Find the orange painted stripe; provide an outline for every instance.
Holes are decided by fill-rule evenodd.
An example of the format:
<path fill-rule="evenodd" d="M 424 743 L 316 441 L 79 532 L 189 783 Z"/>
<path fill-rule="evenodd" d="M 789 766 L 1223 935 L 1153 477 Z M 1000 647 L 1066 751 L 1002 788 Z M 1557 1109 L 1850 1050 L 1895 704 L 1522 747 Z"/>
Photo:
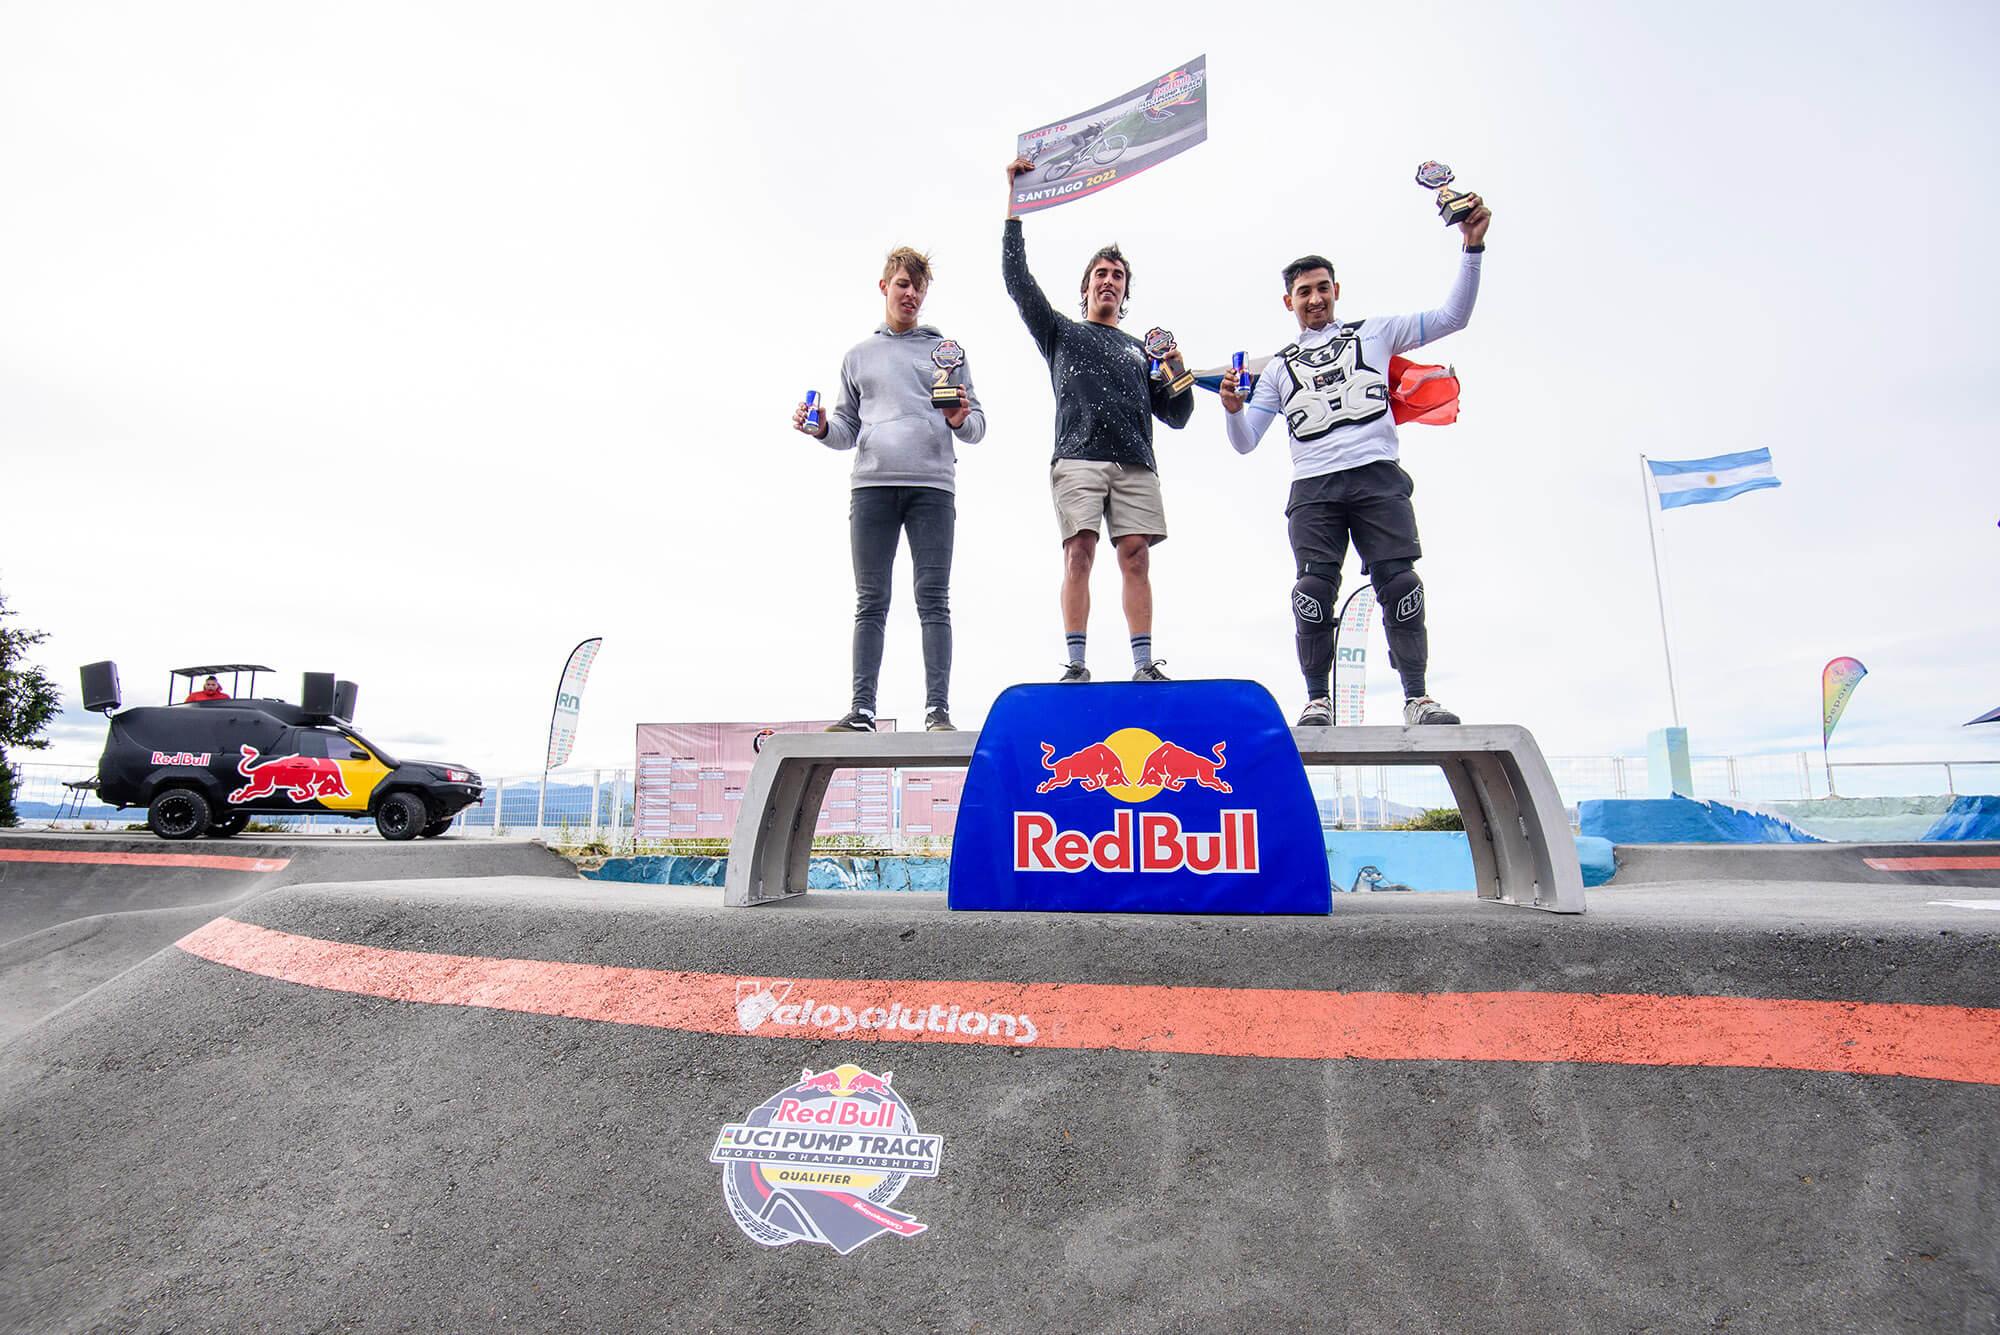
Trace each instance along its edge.
<path fill-rule="evenodd" d="M 1864 858 L 1866 865 L 1881 871 L 1978 870 L 2000 870 L 2000 856 L 1921 856 L 1901 858 Z"/>
<path fill-rule="evenodd" d="M 291 935 L 220 917 L 177 942 L 183 951 L 232 968 L 296 984 L 402 1001 L 468 1006 L 698 1032 L 859 1041 L 918 1041 L 1290 1058 L 1555 1062 L 1841 1071 L 2000 1085 L 2000 1009 L 1699 996 L 1509 992 L 1427 994 L 959 981 L 787 980 L 388 950 Z M 811 1009 L 803 1022 L 765 1015 L 746 1026 L 737 1009 L 739 983 Z M 1005 1016 L 1005 1032 L 971 1033 L 946 1026 L 977 1015 L 983 1031 Z"/>
<path fill-rule="evenodd" d="M 272 872 L 286 867 L 290 860 L 201 854 L 131 853 L 21 849 L 0 849 L 0 862 L 14 862 L 125 865 L 155 867 L 185 867 L 237 871 Z"/>

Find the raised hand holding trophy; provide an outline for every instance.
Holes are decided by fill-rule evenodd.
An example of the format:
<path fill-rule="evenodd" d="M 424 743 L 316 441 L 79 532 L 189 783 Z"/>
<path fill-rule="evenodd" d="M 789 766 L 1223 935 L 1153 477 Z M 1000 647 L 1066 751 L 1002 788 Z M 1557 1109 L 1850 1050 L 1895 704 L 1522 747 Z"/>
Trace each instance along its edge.
<path fill-rule="evenodd" d="M 933 351 L 931 358 L 937 368 L 931 393 L 931 401 L 934 407 L 948 413 L 955 411 L 962 405 L 962 389 L 951 381 L 952 372 L 965 362 L 964 350 L 956 341 L 947 339 L 941 342 Z"/>
<path fill-rule="evenodd" d="M 1195 380 L 1194 374 L 1181 366 L 1175 338 L 1171 332 L 1156 326 L 1146 334 L 1144 348 L 1150 359 L 1149 374 L 1159 378 L 1163 359 L 1171 363 L 1169 369 L 1171 377 L 1168 387 L 1170 392 L 1177 395 L 1186 392 Z"/>
<path fill-rule="evenodd" d="M 1438 210 L 1445 226 L 1453 226 L 1463 222 L 1477 207 L 1476 197 L 1473 192 L 1455 191 L 1449 188 L 1455 173 L 1446 165 L 1436 161 L 1427 161 L 1419 165 L 1415 175 L 1416 182 L 1422 187 L 1435 190 Z"/>

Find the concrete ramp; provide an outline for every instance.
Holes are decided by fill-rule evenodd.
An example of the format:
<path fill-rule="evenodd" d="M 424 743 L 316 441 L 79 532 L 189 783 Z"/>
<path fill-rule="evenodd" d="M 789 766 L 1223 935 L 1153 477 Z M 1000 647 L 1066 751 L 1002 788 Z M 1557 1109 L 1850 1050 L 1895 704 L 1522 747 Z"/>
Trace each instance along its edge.
<path fill-rule="evenodd" d="M 1618 868 L 1613 884 L 1712 883 L 1719 880 L 1796 883 L 1828 883 L 2000 888 L 2000 841 L 1960 841 L 1952 842 L 1784 844 L 1618 844 L 1614 850 Z"/>
<path fill-rule="evenodd" d="M 11 1244 L 0 1253 L 0 1325 L 12 1330 L 205 1329 L 892 1331 L 1987 1330 L 2000 1320 L 2000 1266 L 1991 1238 L 2000 1165 L 2000 914 L 1948 907 L 1926 888 L 1605 888 L 1582 918 L 1498 914 L 1469 895 L 1354 896 L 1320 919 L 946 913 L 938 896 L 813 896 L 745 914 L 704 890 L 506 879 L 298 887 L 258 896 L 0 1047 L 0 1181 Z"/>
<path fill-rule="evenodd" d="M 254 895 L 285 885 L 389 877 L 416 879 L 476 875 L 576 876 L 571 864 L 536 843 L 451 838 L 399 844 L 358 836 L 298 836 L 167 842 L 146 834 L 122 835 L 0 832 L 0 1039 L 4 1039 Z"/>

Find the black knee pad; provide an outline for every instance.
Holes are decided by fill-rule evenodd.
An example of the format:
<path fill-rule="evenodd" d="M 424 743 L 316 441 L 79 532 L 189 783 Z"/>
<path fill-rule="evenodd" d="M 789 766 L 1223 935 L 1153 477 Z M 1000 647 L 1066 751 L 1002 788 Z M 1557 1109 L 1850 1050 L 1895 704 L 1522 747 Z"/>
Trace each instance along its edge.
<path fill-rule="evenodd" d="M 1298 635 L 1307 635 L 1322 632 L 1331 633 L 1338 611 L 1336 604 L 1337 584 L 1319 574 L 1304 574 L 1296 581 L 1292 593 L 1292 606 Z"/>
<path fill-rule="evenodd" d="M 1382 610 L 1386 629 L 1415 631 L 1424 628 L 1424 600 L 1422 583 L 1409 560 L 1392 560 L 1373 564 L 1370 572 L 1378 603 Z"/>

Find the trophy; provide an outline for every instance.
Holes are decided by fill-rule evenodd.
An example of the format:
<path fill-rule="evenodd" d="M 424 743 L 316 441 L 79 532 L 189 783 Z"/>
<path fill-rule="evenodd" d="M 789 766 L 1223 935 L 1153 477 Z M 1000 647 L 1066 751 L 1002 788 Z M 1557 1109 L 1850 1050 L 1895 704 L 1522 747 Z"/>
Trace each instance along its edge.
<path fill-rule="evenodd" d="M 1162 357 L 1176 351 L 1176 342 L 1171 332 L 1159 327 L 1153 327 L 1145 337 L 1144 347 L 1149 357 L 1149 375 L 1157 378 L 1161 377 Z M 1186 391 L 1194 382 L 1194 375 L 1183 368 L 1178 374 L 1174 375 L 1168 386 L 1170 392 L 1177 395 Z"/>
<path fill-rule="evenodd" d="M 1416 171 L 1415 180 L 1422 187 L 1435 190 L 1438 210 L 1446 226 L 1452 226 L 1463 222 L 1476 208 L 1471 192 L 1455 191 L 1449 188 L 1455 174 L 1448 166 L 1436 161 L 1425 161 Z"/>
<path fill-rule="evenodd" d="M 822 420 L 819 393 L 814 390 L 807 390 L 806 397 L 807 412 L 804 421 L 804 425 L 808 431 L 815 432 L 819 430 Z"/>
<path fill-rule="evenodd" d="M 965 362 L 965 353 L 956 341 L 947 339 L 939 343 L 930 356 L 937 369 L 931 393 L 931 401 L 934 407 L 948 413 L 957 410 L 961 405 L 961 388 L 951 381 L 951 373 Z"/>

